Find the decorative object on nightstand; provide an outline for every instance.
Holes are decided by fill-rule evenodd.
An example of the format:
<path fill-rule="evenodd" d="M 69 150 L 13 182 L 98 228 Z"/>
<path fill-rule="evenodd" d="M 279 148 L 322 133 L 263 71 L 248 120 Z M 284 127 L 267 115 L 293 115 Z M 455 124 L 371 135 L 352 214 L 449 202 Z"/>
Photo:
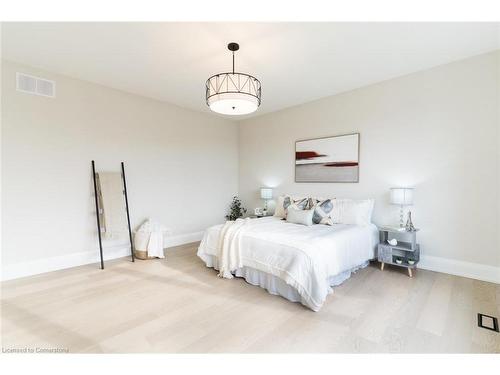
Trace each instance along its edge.
<path fill-rule="evenodd" d="M 261 217 L 265 216 L 264 213 L 264 209 L 259 207 L 258 207 L 254 209 L 254 215 L 250 215 L 250 217 Z"/>
<path fill-rule="evenodd" d="M 412 270 L 416 269 L 418 263 L 420 259 L 420 245 L 416 241 L 417 228 L 412 231 L 401 231 L 401 228 L 387 226 L 379 228 L 380 238 L 380 242 L 378 246 L 378 260 L 381 264 L 381 270 L 384 270 L 385 264 L 389 264 L 407 268 L 409 277 L 413 276 Z M 401 239 L 396 241 L 396 245 L 394 245 L 394 238 L 390 237 L 398 237 Z"/>
<path fill-rule="evenodd" d="M 260 189 L 260 193 L 261 199 L 265 200 L 264 201 L 264 205 L 263 216 L 266 216 L 267 214 L 267 202 L 272 199 L 272 192 L 273 192 L 272 188 L 263 187 L 261 188 Z"/>
<path fill-rule="evenodd" d="M 387 241 L 390 245 L 395 246 L 398 244 L 397 240 L 393 238 L 393 239 Z"/>
<path fill-rule="evenodd" d="M 409 206 L 413 204 L 413 188 L 391 188 L 390 200 L 391 204 L 398 205 L 400 206 L 400 228 L 404 228 L 403 218 L 404 214 L 403 210 L 405 206 Z M 409 210 L 409 217 L 407 223 L 409 225 L 414 229 L 413 225 L 411 222 L 411 213 Z"/>
<path fill-rule="evenodd" d="M 415 231 L 415 228 L 412 222 L 411 213 L 411 211 L 409 211 L 408 214 L 407 223 L 406 221 L 405 227 L 406 231 L 413 232 L 411 231 Z"/>

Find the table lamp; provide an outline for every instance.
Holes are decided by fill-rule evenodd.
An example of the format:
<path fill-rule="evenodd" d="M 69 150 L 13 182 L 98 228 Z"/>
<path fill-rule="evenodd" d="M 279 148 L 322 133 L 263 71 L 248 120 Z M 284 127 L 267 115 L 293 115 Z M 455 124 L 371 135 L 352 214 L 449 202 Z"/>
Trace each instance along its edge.
<path fill-rule="evenodd" d="M 404 213 L 403 212 L 404 206 L 409 206 L 413 204 L 413 188 L 391 188 L 391 192 L 390 199 L 391 204 L 398 205 L 400 206 L 400 228 L 404 227 L 403 221 L 403 217 Z M 406 225 L 413 228 L 413 224 L 411 222 L 411 213 L 409 210 L 409 221 Z"/>
<path fill-rule="evenodd" d="M 263 187 L 261 188 L 260 189 L 260 195 L 262 200 L 263 198 L 264 202 L 264 216 L 268 215 L 267 214 L 267 201 L 272 199 L 272 188 L 269 188 Z"/>

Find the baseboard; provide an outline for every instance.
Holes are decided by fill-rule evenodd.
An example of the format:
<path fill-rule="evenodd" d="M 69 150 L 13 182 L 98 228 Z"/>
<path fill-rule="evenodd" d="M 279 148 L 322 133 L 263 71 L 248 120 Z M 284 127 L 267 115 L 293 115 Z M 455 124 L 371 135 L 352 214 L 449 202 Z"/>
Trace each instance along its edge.
<path fill-rule="evenodd" d="M 467 262 L 432 256 L 422 256 L 417 268 L 419 268 L 444 273 L 470 278 L 500 284 L 500 267 L 496 267 L 482 264 Z"/>
<path fill-rule="evenodd" d="M 181 245 L 185 244 L 199 241 L 202 239 L 204 232 L 202 231 L 200 232 L 196 232 L 167 237 L 164 242 L 164 247 L 167 248 Z"/>
<path fill-rule="evenodd" d="M 97 250 L 90 252 L 83 252 L 60 256 L 3 266 L 1 278 L 4 281 L 64 269 L 99 262 L 99 255 Z M 471 278 L 500 284 L 500 267 L 489 266 L 482 264 L 467 262 L 432 256 L 422 256 L 421 260 L 418 267 L 422 269 Z M 202 238 L 204 232 L 195 232 L 167 237 L 164 243 L 165 248 L 177 246 L 198 241 Z M 113 248 L 107 248 L 104 253 L 104 260 L 110 260 L 131 255 L 129 247 L 115 247 Z"/>
<path fill-rule="evenodd" d="M 89 264 L 98 263 L 100 260 L 98 248 L 94 251 L 82 252 L 24 262 L 7 265 L 2 265 L 2 281 L 10 280 L 68 268 Z M 106 248 L 103 254 L 104 260 L 110 260 L 130 255 L 130 248 L 122 246 L 120 247 L 116 247 Z"/>
<path fill-rule="evenodd" d="M 2 265 L 1 281 L 5 281 L 48 272 L 65 269 L 88 264 L 99 263 L 100 259 L 97 247 L 94 251 L 74 253 L 62 256 L 53 257 L 8 265 Z M 166 248 L 185 244 L 201 240 L 204 232 L 195 232 L 174 236 L 170 236 L 165 239 L 164 245 Z M 103 253 L 104 260 L 110 260 L 128 256 L 130 255 L 130 250 L 129 246 L 116 246 L 114 247 L 107 247 Z"/>

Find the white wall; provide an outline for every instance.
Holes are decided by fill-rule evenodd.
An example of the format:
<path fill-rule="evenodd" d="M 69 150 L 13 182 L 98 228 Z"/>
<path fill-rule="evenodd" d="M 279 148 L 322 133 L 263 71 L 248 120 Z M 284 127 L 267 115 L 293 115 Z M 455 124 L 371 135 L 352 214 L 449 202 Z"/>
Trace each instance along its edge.
<path fill-rule="evenodd" d="M 247 207 L 263 206 L 257 195 L 259 186 L 275 186 L 275 195 L 280 193 L 361 198 L 376 197 L 374 221 L 380 224 L 398 221 L 398 208 L 388 205 L 389 188 L 393 186 L 416 186 L 416 202 L 413 208 L 415 224 L 423 230 L 418 234 L 423 250 L 423 267 L 490 280 L 500 280 L 500 97 L 499 92 L 500 56 L 497 52 L 446 65 L 248 120 L 236 124 L 217 117 L 187 110 L 161 102 L 4 61 L 2 71 L 2 278 L 9 278 L 98 260 L 90 160 L 95 158 L 99 170 L 119 170 L 119 161 L 126 162 L 133 227 L 147 217 L 157 218 L 173 230 L 173 243 L 197 239 L 202 229 L 221 221 L 233 194 L 238 191 Z M 350 133 L 361 132 L 360 182 L 356 184 L 294 184 L 294 141 L 300 139 Z M 57 80 L 57 97 L 53 99 L 27 95 L 15 91 L 16 70 Z M 127 254 L 123 246 L 111 247 L 107 242 L 105 253 L 110 257 Z"/>
<path fill-rule="evenodd" d="M 398 208 L 389 205 L 389 188 L 396 186 L 412 186 L 416 188 L 413 212 L 414 223 L 421 229 L 418 236 L 428 263 L 441 262 L 441 268 L 471 267 L 491 275 L 485 279 L 500 280 L 500 268 L 488 268 L 500 266 L 500 215 L 499 194 L 500 187 L 499 82 L 499 68 L 500 52 L 495 52 L 405 76 L 241 122 L 239 136 L 240 153 L 239 190 L 244 203 L 251 209 L 262 204 L 258 195 L 258 187 L 263 186 L 275 187 L 275 194 L 288 193 L 303 195 L 360 198 L 372 197 L 376 199 L 374 222 L 380 224 L 395 223 L 399 219 Z M 349 133 L 360 132 L 360 183 L 294 183 L 294 144 L 295 140 Z"/>
<path fill-rule="evenodd" d="M 238 176 L 237 125 L 215 116 L 182 109 L 172 105 L 78 80 L 3 61 L 2 76 L 2 188 L 3 214 L 2 267 L 6 278 L 68 266 L 96 259 L 98 248 L 90 161 L 95 159 L 98 170 L 120 171 L 120 160 L 125 162 L 133 228 L 148 217 L 155 218 L 170 228 L 174 236 L 187 235 L 179 240 L 195 240 L 206 227 L 224 221 L 224 215 L 233 195 L 237 193 Z M 53 99 L 21 93 L 15 90 L 15 75 L 17 71 L 52 79 L 57 82 L 57 97 Z M 105 253 L 110 254 L 109 242 Z"/>

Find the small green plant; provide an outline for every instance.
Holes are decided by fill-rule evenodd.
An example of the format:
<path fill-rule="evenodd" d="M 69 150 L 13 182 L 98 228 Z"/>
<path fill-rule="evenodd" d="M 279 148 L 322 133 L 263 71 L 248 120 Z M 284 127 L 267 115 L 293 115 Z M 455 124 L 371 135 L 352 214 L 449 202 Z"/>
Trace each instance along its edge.
<path fill-rule="evenodd" d="M 234 196 L 230 206 L 230 213 L 224 217 L 228 220 L 229 220 L 233 221 L 243 216 L 247 211 L 247 209 L 243 208 L 240 199 L 236 196 Z"/>

